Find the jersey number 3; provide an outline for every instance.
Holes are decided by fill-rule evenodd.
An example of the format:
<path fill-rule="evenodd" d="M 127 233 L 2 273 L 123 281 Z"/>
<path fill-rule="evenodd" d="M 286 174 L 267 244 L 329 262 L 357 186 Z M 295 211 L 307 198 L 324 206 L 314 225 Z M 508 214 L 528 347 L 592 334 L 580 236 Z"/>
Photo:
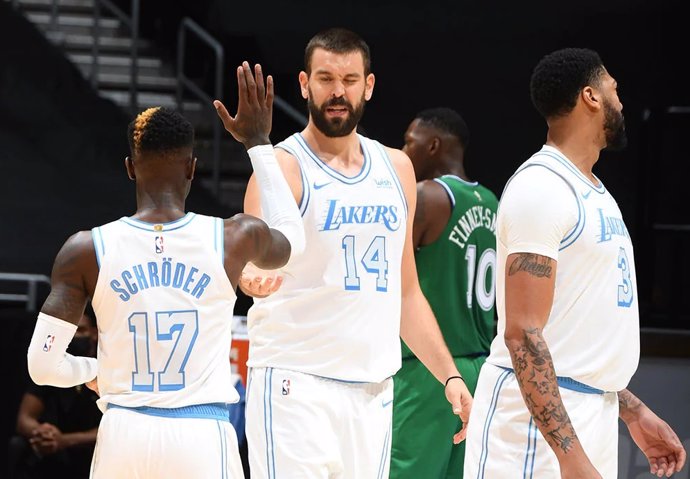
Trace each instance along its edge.
<path fill-rule="evenodd" d="M 198 335 L 198 313 L 195 309 L 188 311 L 167 311 L 155 313 L 155 335 L 150 335 L 148 323 L 149 315 L 145 312 L 135 312 L 128 319 L 129 330 L 133 335 L 135 369 L 132 373 L 132 390 L 154 392 L 157 383 L 159 391 L 176 391 L 185 387 L 185 367 Z M 151 347 L 151 341 L 162 342 L 173 341 L 169 354 L 162 371 L 152 371 L 150 355 Z"/>

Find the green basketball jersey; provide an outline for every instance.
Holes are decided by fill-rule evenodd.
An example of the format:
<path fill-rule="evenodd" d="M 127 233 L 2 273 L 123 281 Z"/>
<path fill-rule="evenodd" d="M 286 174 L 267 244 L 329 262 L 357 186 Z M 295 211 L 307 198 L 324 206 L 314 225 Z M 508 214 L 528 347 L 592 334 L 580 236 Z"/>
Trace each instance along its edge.
<path fill-rule="evenodd" d="M 450 219 L 439 239 L 429 245 L 420 247 L 415 254 L 420 286 L 436 317 L 446 343 L 452 355 L 456 357 L 488 352 L 494 335 L 496 243 L 495 231 L 498 200 L 491 191 L 477 183 L 471 183 L 452 175 L 445 175 L 435 180 L 445 187 L 451 200 L 452 208 Z M 402 343 L 403 358 L 414 356 L 408 347 Z"/>

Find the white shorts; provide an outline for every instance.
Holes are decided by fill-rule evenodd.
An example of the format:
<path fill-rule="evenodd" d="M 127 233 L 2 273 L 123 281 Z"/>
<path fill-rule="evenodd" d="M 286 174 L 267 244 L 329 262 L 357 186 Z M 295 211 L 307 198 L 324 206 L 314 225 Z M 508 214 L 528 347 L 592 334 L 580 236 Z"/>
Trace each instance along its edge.
<path fill-rule="evenodd" d="M 556 456 L 534 423 L 521 395 L 515 374 L 509 370 L 485 363 L 480 372 L 468 428 L 464 472 L 464 479 L 556 479 L 560 477 L 560 470 Z M 617 478 L 618 438 L 618 402 L 616 393 L 605 393 L 601 394 L 580 392 L 560 387 L 560 393 L 565 407 L 585 452 L 595 467 L 604 479 L 613 479 Z"/>
<path fill-rule="evenodd" d="M 244 475 L 238 449 L 236 433 L 230 422 L 227 408 L 223 405 L 202 405 L 166 410 L 159 408 L 132 408 L 109 407 L 101 419 L 91 469 L 91 479 L 243 479 Z"/>
<path fill-rule="evenodd" d="M 251 479 L 375 479 L 388 478 L 389 469 L 393 390 L 393 382 L 390 378 L 380 383 L 349 383 L 292 371 L 270 368 L 254 368 L 250 371 L 247 390 L 246 433 L 248 442 Z"/>

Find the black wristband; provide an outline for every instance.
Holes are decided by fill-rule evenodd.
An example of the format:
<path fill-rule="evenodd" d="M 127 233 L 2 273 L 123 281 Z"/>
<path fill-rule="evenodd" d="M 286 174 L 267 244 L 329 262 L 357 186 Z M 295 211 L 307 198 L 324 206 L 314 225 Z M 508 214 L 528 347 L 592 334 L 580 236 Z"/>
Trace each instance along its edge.
<path fill-rule="evenodd" d="M 446 380 L 444 388 L 445 386 L 446 388 L 450 380 L 455 379 L 457 379 L 456 378 L 461 380 L 464 382 L 465 382 L 463 377 L 458 375 L 455 376 L 451 376 Z"/>

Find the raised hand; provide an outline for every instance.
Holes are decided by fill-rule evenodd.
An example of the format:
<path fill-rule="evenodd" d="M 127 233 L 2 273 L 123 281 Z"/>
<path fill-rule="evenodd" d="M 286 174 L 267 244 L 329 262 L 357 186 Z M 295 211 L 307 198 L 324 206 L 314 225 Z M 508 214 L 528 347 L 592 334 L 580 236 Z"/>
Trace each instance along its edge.
<path fill-rule="evenodd" d="M 238 141 L 244 144 L 247 149 L 257 145 L 270 144 L 269 136 L 272 125 L 272 111 L 274 95 L 273 79 L 269 74 L 265 83 L 261 66 L 256 64 L 253 73 L 247 61 L 237 68 L 238 94 L 239 99 L 237 113 L 233 118 L 219 99 L 213 102 L 217 112 L 225 128 Z"/>

